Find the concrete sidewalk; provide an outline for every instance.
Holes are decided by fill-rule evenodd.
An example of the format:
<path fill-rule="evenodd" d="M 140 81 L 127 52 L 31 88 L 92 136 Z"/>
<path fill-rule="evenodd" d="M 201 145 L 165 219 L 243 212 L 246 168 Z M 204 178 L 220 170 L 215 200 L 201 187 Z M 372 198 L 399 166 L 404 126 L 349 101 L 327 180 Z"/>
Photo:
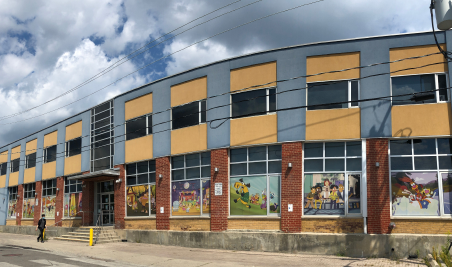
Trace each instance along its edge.
<path fill-rule="evenodd" d="M 388 259 L 366 259 L 342 257 L 319 255 L 291 254 L 256 252 L 199 249 L 165 246 L 137 243 L 116 243 L 100 244 L 93 247 L 90 247 L 83 243 L 60 241 L 52 239 L 45 243 L 36 243 L 36 236 L 0 233 L 0 245 L 7 245 L 29 247 L 37 249 L 46 250 L 54 254 L 75 257 L 83 257 L 117 263 L 126 266 L 130 264 L 145 266 L 182 266 L 186 267 L 197 266 L 301 266 L 414 266 L 425 266 L 422 260 L 413 260 L 401 259 L 397 261 L 393 261 Z"/>

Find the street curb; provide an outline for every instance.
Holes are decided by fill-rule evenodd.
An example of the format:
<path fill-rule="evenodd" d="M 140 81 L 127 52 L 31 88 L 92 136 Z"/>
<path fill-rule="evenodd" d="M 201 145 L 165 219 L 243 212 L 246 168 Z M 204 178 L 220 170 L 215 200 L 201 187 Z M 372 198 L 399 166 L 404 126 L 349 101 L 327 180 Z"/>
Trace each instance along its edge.
<path fill-rule="evenodd" d="M 439 267 L 439 265 L 433 258 L 431 254 L 427 254 L 429 255 L 427 257 L 431 267 Z"/>

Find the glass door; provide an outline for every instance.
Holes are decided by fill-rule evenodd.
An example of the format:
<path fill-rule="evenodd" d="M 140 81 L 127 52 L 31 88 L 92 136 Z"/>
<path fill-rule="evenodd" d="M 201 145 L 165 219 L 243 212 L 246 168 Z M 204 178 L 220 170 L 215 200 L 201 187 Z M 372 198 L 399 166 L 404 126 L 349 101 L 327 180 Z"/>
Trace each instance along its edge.
<path fill-rule="evenodd" d="M 113 181 L 99 182 L 97 185 L 97 196 L 96 200 L 97 200 L 96 219 L 97 221 L 97 216 L 101 215 L 102 225 L 114 225 L 114 186 Z"/>

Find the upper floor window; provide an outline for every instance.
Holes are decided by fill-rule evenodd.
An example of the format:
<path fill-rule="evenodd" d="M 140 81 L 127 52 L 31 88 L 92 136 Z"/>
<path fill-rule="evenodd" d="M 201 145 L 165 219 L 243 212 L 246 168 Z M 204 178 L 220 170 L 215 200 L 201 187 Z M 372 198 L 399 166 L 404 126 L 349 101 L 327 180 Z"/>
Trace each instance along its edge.
<path fill-rule="evenodd" d="M 415 75 L 395 77 L 391 77 L 392 95 L 392 104 L 395 105 L 420 104 L 425 103 L 433 103 L 449 101 L 448 85 L 446 74 L 425 74 L 423 75 Z M 396 96 L 399 95 L 404 95 L 406 94 L 411 94 L 404 96 Z"/>
<path fill-rule="evenodd" d="M 308 110 L 331 109 L 357 107 L 359 102 L 352 102 L 359 100 L 359 82 L 355 80 L 345 80 L 343 81 L 323 82 L 309 83 L 307 86 L 307 100 Z M 331 104 L 333 103 L 339 103 L 337 104 Z"/>
<path fill-rule="evenodd" d="M 36 166 L 36 152 L 28 155 L 26 155 L 26 168 L 32 168 Z"/>
<path fill-rule="evenodd" d="M 66 157 L 70 157 L 76 155 L 81 154 L 81 152 L 82 140 L 81 137 L 74 139 L 66 142 Z"/>
<path fill-rule="evenodd" d="M 0 166 L 0 176 L 6 175 L 7 173 L 7 163 L 5 162 L 6 163 L 1 163 Z"/>
<path fill-rule="evenodd" d="M 126 124 L 126 140 L 130 140 L 152 134 L 152 115 L 150 114 L 148 115 L 132 119 L 127 121 Z"/>
<path fill-rule="evenodd" d="M 231 106 L 232 118 L 246 117 L 249 116 L 263 115 L 267 114 L 271 112 L 275 112 L 277 108 L 276 103 L 276 88 L 269 88 L 267 89 L 262 89 L 249 91 L 233 94 L 231 96 L 232 105 Z"/>
<path fill-rule="evenodd" d="M 197 101 L 172 108 L 172 128 L 173 130 L 182 128 L 201 124 L 206 122 L 206 100 Z"/>
<path fill-rule="evenodd" d="M 20 162 L 20 158 L 16 158 L 18 159 L 11 160 L 10 167 L 11 167 L 10 171 L 11 173 L 18 172 L 19 170 Z"/>
<path fill-rule="evenodd" d="M 51 162 L 56 161 L 57 146 L 55 145 L 53 146 L 51 146 L 44 149 L 44 163 L 48 163 Z"/>

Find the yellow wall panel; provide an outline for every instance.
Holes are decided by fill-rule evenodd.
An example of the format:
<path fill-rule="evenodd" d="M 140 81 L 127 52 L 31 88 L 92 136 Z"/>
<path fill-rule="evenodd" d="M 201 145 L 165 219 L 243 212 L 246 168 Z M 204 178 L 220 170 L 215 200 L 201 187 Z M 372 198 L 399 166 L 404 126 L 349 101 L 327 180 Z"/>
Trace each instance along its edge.
<path fill-rule="evenodd" d="M 16 225 L 17 223 L 16 224 L 16 219 L 7 219 L 6 221 L 6 225 L 10 226 L 11 225 Z"/>
<path fill-rule="evenodd" d="M 82 135 L 82 121 L 80 121 L 66 127 L 66 139 L 64 140 L 68 141 L 78 137 L 81 137 Z"/>
<path fill-rule="evenodd" d="M 43 164 L 42 171 L 42 180 L 50 179 L 56 177 L 56 161 L 54 161 L 52 162 Z"/>
<path fill-rule="evenodd" d="M 5 151 L 1 153 L 0 154 L 0 163 L 3 163 L 8 161 L 8 150 Z"/>
<path fill-rule="evenodd" d="M 6 175 L 2 175 L 4 176 L 0 176 L 0 188 L 2 188 L 6 187 Z"/>
<path fill-rule="evenodd" d="M 147 114 L 152 113 L 153 109 L 153 105 L 152 104 L 153 98 L 152 93 L 145 95 L 126 102 L 125 105 L 125 120 L 127 120 Z"/>
<path fill-rule="evenodd" d="M 31 168 L 25 169 L 24 176 L 24 184 L 34 182 L 35 180 L 35 170 L 36 168 L 35 167 Z"/>
<path fill-rule="evenodd" d="M 148 135 L 146 136 L 126 141 L 125 148 L 125 158 L 126 162 L 132 162 L 150 159 L 154 158 L 153 157 L 153 135 Z"/>
<path fill-rule="evenodd" d="M 396 73 L 391 73 L 391 76 L 404 75 L 427 73 L 442 72 L 447 72 L 448 70 L 447 64 L 442 54 L 438 54 L 430 56 L 417 59 L 406 60 L 390 64 L 390 71 Z M 426 46 L 407 47 L 390 49 L 390 61 L 393 61 L 401 59 L 435 53 L 439 52 L 436 45 L 428 45 Z M 415 69 L 400 71 L 399 70 L 416 67 L 417 67 L 440 62 L 444 62 L 444 64 L 437 64 L 426 67 Z M 442 49 L 446 50 L 446 44 L 441 44 Z"/>
<path fill-rule="evenodd" d="M 196 151 L 207 150 L 207 124 L 201 124 L 199 125 L 193 126 L 175 130 L 171 131 L 171 154 L 179 154 L 192 152 Z"/>
<path fill-rule="evenodd" d="M 64 173 L 64 175 L 68 175 L 78 173 L 82 172 L 81 171 L 81 154 L 65 158 Z"/>
<path fill-rule="evenodd" d="M 56 131 L 53 132 L 48 134 L 44 136 L 44 148 L 58 144 L 57 143 L 57 136 L 58 132 Z"/>
<path fill-rule="evenodd" d="M 18 185 L 19 177 L 19 172 L 13 172 L 15 173 L 10 173 L 9 178 L 9 187 Z"/>
<path fill-rule="evenodd" d="M 26 220 L 22 219 L 21 222 L 21 226 L 34 226 L 34 222 L 33 219 L 30 219 Z"/>
<path fill-rule="evenodd" d="M 276 62 L 271 62 L 262 64 L 250 66 L 238 69 L 231 70 L 230 77 L 230 85 L 231 91 L 235 91 L 239 90 L 253 86 L 262 84 L 271 83 L 263 86 L 249 88 L 249 90 L 274 86 L 276 86 L 276 82 L 277 76 L 277 66 Z"/>
<path fill-rule="evenodd" d="M 307 57 L 307 75 L 314 75 L 314 74 L 341 70 L 360 66 L 360 52 L 352 52 L 354 53 L 335 54 Z M 325 74 L 307 77 L 306 81 L 308 82 L 328 81 L 332 80 L 355 79 L 360 78 L 360 71 L 361 70 L 357 69 L 350 70 L 341 72 Z"/>
<path fill-rule="evenodd" d="M 277 142 L 277 114 L 273 114 L 269 115 L 250 117 L 235 119 L 231 120 L 230 126 L 231 130 L 230 139 L 230 146 L 241 146 L 245 145 L 258 144 L 273 143 Z"/>
<path fill-rule="evenodd" d="M 451 108 L 450 103 L 441 103 L 437 104 L 424 104 L 416 105 L 394 106 L 392 108 L 392 137 L 411 136 L 425 136 L 448 135 L 452 135 L 451 127 L 452 123 L 451 116 Z"/>
<path fill-rule="evenodd" d="M 356 139 L 361 137 L 360 126 L 360 108 L 348 108 L 346 109 L 311 110 L 306 112 L 306 140 L 323 140 L 346 139 Z"/>
<path fill-rule="evenodd" d="M 28 155 L 36 152 L 37 146 L 37 139 L 35 139 L 26 143 L 26 155 Z"/>
<path fill-rule="evenodd" d="M 11 160 L 13 160 L 19 158 L 20 158 L 21 147 L 19 144 L 19 146 L 12 148 L 11 153 Z"/>
<path fill-rule="evenodd" d="M 203 77 L 179 84 L 171 87 L 171 107 L 177 106 L 188 103 L 198 100 L 205 99 L 207 98 L 207 77 Z"/>

